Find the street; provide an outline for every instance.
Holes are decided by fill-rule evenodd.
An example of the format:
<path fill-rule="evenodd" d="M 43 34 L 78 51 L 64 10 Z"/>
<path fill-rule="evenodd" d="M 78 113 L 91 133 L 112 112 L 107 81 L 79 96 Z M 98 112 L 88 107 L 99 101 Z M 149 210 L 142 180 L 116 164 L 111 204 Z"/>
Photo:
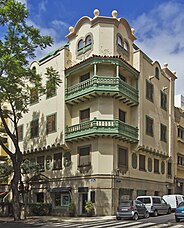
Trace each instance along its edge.
<path fill-rule="evenodd" d="M 46 227 L 49 228 L 63 227 L 66 228 L 93 228 L 119 228 L 123 227 L 132 228 L 162 228 L 166 227 L 177 228 L 182 227 L 184 228 L 184 221 L 182 222 L 176 223 L 174 218 L 174 214 L 169 214 L 171 215 L 166 215 L 155 217 L 151 217 L 147 219 L 139 219 L 138 221 L 130 220 L 125 220 L 107 219 L 103 219 L 99 220 L 98 218 L 94 218 L 84 221 L 80 220 L 80 218 L 77 222 L 77 220 L 53 221 L 54 222 L 44 221 L 45 222 L 34 221 L 30 222 L 29 220 L 25 222 L 13 223 L 15 222 L 6 222 L 0 221 L 0 228 L 12 228 L 16 227 L 21 228 L 37 228 L 35 227 L 42 228 Z"/>

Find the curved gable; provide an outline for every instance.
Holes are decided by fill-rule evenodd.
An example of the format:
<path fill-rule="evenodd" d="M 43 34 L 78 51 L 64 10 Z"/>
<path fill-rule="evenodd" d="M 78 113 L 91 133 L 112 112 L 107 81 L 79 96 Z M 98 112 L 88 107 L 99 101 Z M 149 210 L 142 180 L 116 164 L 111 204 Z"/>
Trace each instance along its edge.
<path fill-rule="evenodd" d="M 124 26 L 126 28 L 129 39 L 133 40 L 132 41 L 132 42 L 137 39 L 136 38 L 132 33 L 131 28 L 129 24 L 126 19 L 122 18 L 119 18 L 118 20 L 120 24 L 121 22 Z"/>

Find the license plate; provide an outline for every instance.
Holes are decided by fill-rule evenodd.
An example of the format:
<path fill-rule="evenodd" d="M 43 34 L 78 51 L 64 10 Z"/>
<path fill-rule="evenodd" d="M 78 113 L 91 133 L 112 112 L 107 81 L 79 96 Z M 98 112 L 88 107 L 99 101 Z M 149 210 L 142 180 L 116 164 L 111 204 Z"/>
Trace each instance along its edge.
<path fill-rule="evenodd" d="M 128 209 L 121 209 L 121 211 L 128 211 Z"/>

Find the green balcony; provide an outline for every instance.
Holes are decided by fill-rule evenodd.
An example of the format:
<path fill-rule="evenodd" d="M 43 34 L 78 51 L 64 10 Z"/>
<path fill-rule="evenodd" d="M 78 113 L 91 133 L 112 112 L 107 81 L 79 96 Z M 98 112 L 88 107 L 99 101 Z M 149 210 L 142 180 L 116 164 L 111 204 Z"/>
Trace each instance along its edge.
<path fill-rule="evenodd" d="M 113 120 L 99 120 L 95 118 L 93 120 L 84 122 L 76 125 L 71 126 L 67 126 L 65 131 L 66 137 L 65 136 L 66 141 L 75 141 L 81 139 L 92 137 L 105 136 L 110 136 L 130 143 L 134 143 L 138 142 L 138 128 L 132 126 L 117 119 Z"/>
<path fill-rule="evenodd" d="M 119 78 L 117 77 L 109 77 L 97 76 L 93 76 L 93 77 L 89 79 L 75 85 L 67 88 L 65 91 L 65 99 L 66 103 L 72 104 L 81 102 L 91 98 L 92 97 L 96 97 L 101 95 L 106 96 L 104 95 L 109 96 L 109 95 L 127 104 L 127 105 L 134 106 L 138 104 L 138 90 L 134 88 Z"/>

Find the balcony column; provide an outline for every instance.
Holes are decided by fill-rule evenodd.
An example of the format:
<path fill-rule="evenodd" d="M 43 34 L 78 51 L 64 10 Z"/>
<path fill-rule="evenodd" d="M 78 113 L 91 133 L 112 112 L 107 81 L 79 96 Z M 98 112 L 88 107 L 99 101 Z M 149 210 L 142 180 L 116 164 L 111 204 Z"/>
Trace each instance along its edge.
<path fill-rule="evenodd" d="M 119 65 L 116 65 L 116 77 L 119 77 Z"/>
<path fill-rule="evenodd" d="M 97 76 L 97 64 L 95 62 L 93 65 L 94 76 Z"/>

